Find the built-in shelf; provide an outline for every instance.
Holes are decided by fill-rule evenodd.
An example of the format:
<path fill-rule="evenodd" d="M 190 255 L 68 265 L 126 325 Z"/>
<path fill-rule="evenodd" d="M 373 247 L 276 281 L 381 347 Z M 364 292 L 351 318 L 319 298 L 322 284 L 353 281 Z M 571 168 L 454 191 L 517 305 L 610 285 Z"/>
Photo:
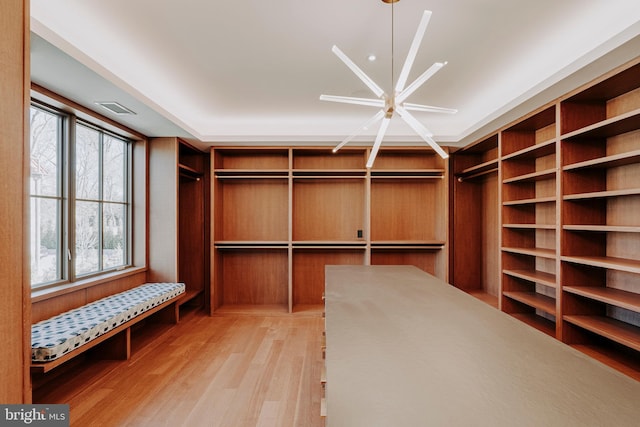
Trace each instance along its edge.
<path fill-rule="evenodd" d="M 534 172 L 509 178 L 503 180 L 504 184 L 516 183 L 525 182 L 532 182 L 546 180 L 555 178 L 556 170 L 555 168 L 553 169 L 548 169 Z"/>
<path fill-rule="evenodd" d="M 183 164 L 179 164 L 178 167 L 179 167 L 179 171 L 180 173 L 190 177 L 197 178 L 203 176 L 203 172 L 187 165 Z"/>
<path fill-rule="evenodd" d="M 595 138 L 606 138 L 634 131 L 640 128 L 640 109 L 636 109 L 626 113 L 613 117 L 579 129 L 561 136 L 563 140 Z"/>
<path fill-rule="evenodd" d="M 538 224 L 532 223 L 534 224 L 503 224 L 504 229 L 505 228 L 520 229 L 538 229 L 555 230 L 556 226 L 551 224 Z"/>
<path fill-rule="evenodd" d="M 486 173 L 497 172 L 498 168 L 498 159 L 493 159 L 464 169 L 459 173 L 455 175 L 462 180 L 466 179 L 470 179 L 474 177 L 480 176 Z"/>
<path fill-rule="evenodd" d="M 520 292 L 506 291 L 502 294 L 507 297 L 520 302 L 534 308 L 550 314 L 555 315 L 556 309 L 556 304 L 555 299 L 535 292 Z"/>
<path fill-rule="evenodd" d="M 367 147 L 347 147 L 334 154 L 329 147 L 223 147 L 212 149 L 211 156 L 214 178 L 211 183 L 214 214 L 211 226 L 214 239 L 212 257 L 212 308 L 243 305 L 285 305 L 293 313 L 297 308 L 321 303 L 325 265 L 411 264 L 446 279 L 446 236 L 448 163 L 427 148 L 397 147 L 380 149 L 374 170 L 365 167 L 371 149 Z"/>
<path fill-rule="evenodd" d="M 556 280 L 556 276 L 550 273 L 534 270 L 517 269 L 509 270 L 505 269 L 502 273 L 518 278 L 545 285 L 551 287 L 557 287 Z"/>
<path fill-rule="evenodd" d="M 640 261 L 636 260 L 613 257 L 601 256 L 562 256 L 561 259 L 563 261 L 575 263 L 589 266 L 605 268 L 640 274 Z"/>
<path fill-rule="evenodd" d="M 556 253 L 554 250 L 541 248 L 523 248 L 507 247 L 503 247 L 500 249 L 504 252 L 508 252 L 516 254 L 533 256 L 537 257 L 554 259 Z"/>
<path fill-rule="evenodd" d="M 507 201 L 503 202 L 503 206 L 512 206 L 532 204 L 545 203 L 551 203 L 556 201 L 556 199 L 553 195 L 548 197 L 541 197 L 531 198 L 516 200 Z"/>
<path fill-rule="evenodd" d="M 287 178 L 289 173 L 288 170 L 253 170 L 231 169 L 223 170 L 217 168 L 214 172 L 216 179 L 253 179 L 276 178 Z"/>
<path fill-rule="evenodd" d="M 582 169 L 595 169 L 616 167 L 639 163 L 640 163 L 640 149 L 627 152 L 583 161 L 567 165 L 563 167 L 563 171 L 570 171 Z"/>
<path fill-rule="evenodd" d="M 603 198 L 607 198 L 625 196 L 640 195 L 640 188 L 631 188 L 629 189 L 615 190 L 611 190 L 592 192 L 581 193 L 564 195 L 562 199 L 566 200 L 596 199 Z"/>
<path fill-rule="evenodd" d="M 571 293 L 612 305 L 636 312 L 640 312 L 640 294 L 607 287 L 567 286 L 563 286 L 563 290 Z"/>
<path fill-rule="evenodd" d="M 285 248 L 289 245 L 287 241 L 215 241 L 214 246 L 219 249 L 240 249 L 245 248 L 249 249 L 266 248 Z"/>
<path fill-rule="evenodd" d="M 561 228 L 568 231 L 574 231 L 597 232 L 615 232 L 632 233 L 636 233 L 640 232 L 640 226 L 625 226 L 603 225 L 565 225 Z"/>
<path fill-rule="evenodd" d="M 640 328 L 612 318 L 603 316 L 585 315 L 566 315 L 562 318 L 568 322 L 611 340 L 640 352 Z"/>
<path fill-rule="evenodd" d="M 357 240 L 359 241 L 293 241 L 292 243 L 294 247 L 302 248 L 311 247 L 348 247 L 366 247 L 366 242 Z"/>
<path fill-rule="evenodd" d="M 443 178 L 445 173 L 445 169 L 413 169 L 411 170 L 371 170 L 371 178 Z"/>
<path fill-rule="evenodd" d="M 329 170 L 307 169 L 293 169 L 292 174 L 295 179 L 314 178 L 357 178 L 364 179 L 366 175 L 366 170 L 362 169 L 335 169 Z"/>
<path fill-rule="evenodd" d="M 509 154 L 502 157 L 502 160 L 510 160 L 519 159 L 534 158 L 543 157 L 555 153 L 556 148 L 555 146 L 556 140 L 554 138 L 525 148 Z"/>

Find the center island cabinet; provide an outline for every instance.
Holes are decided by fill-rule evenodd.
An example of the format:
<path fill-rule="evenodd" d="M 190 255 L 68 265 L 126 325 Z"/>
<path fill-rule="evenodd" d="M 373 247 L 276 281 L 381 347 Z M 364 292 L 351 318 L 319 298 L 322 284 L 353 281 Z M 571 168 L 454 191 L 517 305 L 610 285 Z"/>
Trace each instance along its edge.
<path fill-rule="evenodd" d="M 477 299 L 444 281 L 411 266 L 326 266 L 326 342 L 325 423 L 326 427 L 418 426 L 637 426 L 640 418 L 640 383 Z"/>
<path fill-rule="evenodd" d="M 299 312 L 319 309 L 322 304 L 325 265 L 362 265 L 401 264 L 412 265 L 446 280 L 447 273 L 448 163 L 428 147 L 382 147 L 372 168 L 365 167 L 370 147 L 350 147 L 333 154 L 331 147 L 216 147 L 211 152 L 212 178 L 212 198 L 211 311 L 222 309 L 262 309 L 286 312 Z"/>

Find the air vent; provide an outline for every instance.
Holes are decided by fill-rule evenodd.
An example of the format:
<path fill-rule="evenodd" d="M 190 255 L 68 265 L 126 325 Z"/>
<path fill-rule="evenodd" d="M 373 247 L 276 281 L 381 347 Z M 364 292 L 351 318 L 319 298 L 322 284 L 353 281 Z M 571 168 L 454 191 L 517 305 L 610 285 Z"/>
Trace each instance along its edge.
<path fill-rule="evenodd" d="M 107 101 L 103 102 L 94 102 L 98 105 L 118 115 L 135 115 L 136 113 L 129 109 L 123 106 L 117 102 L 111 101 Z"/>

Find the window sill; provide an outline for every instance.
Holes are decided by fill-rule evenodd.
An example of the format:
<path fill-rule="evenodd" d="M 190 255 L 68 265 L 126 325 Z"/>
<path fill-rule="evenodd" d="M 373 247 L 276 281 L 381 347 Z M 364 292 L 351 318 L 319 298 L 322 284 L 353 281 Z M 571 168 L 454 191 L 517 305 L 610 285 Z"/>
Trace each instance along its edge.
<path fill-rule="evenodd" d="M 68 282 L 39 289 L 33 289 L 31 293 L 31 303 L 40 302 L 52 298 L 85 289 L 115 280 L 142 273 L 147 271 L 147 267 L 132 267 L 124 270 L 111 272 L 100 276 L 69 283 Z"/>

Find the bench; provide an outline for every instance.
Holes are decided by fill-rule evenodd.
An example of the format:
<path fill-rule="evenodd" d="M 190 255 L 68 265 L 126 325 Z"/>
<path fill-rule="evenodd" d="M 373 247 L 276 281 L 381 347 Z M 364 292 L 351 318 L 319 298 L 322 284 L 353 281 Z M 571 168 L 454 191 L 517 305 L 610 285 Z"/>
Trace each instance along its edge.
<path fill-rule="evenodd" d="M 101 343 L 100 356 L 107 359 L 129 359 L 131 346 L 131 327 L 137 323 L 155 313 L 163 320 L 178 324 L 179 318 L 178 301 L 185 291 L 185 285 L 181 283 L 148 283 L 126 291 L 109 296 L 55 316 L 32 325 L 31 336 L 31 373 L 45 373 Z"/>

